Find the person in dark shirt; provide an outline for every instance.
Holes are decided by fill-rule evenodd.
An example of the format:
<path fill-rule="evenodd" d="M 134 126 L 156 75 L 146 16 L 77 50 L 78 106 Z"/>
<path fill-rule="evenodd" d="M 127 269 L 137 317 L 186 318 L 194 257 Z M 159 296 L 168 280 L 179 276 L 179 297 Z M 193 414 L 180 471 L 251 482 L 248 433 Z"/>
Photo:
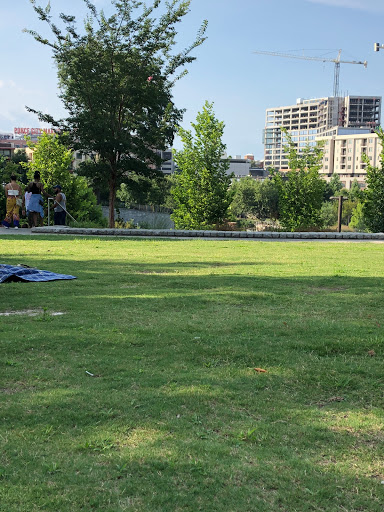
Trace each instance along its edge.
<path fill-rule="evenodd" d="M 27 185 L 27 191 L 32 193 L 29 200 L 27 212 L 29 223 L 31 227 L 35 227 L 41 225 L 43 221 L 44 216 L 43 201 L 43 196 L 48 197 L 49 196 L 44 189 L 44 185 L 40 180 L 40 174 L 37 170 L 34 174 L 34 180 Z"/>

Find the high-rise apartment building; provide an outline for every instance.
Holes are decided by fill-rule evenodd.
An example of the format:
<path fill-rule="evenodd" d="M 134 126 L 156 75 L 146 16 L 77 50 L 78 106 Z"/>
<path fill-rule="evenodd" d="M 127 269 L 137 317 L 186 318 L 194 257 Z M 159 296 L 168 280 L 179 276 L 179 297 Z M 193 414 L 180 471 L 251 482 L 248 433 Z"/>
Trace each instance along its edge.
<path fill-rule="evenodd" d="M 264 154 L 265 168 L 271 167 L 281 170 L 288 170 L 288 161 L 284 150 L 285 138 L 281 128 L 286 128 L 299 149 L 308 145 L 316 145 L 316 139 L 333 127 L 338 126 L 350 128 L 369 128 L 373 130 L 380 124 L 381 104 L 381 97 L 363 96 L 348 96 L 344 98 L 329 97 L 313 99 L 298 99 L 295 105 L 267 109 L 264 136 Z"/>

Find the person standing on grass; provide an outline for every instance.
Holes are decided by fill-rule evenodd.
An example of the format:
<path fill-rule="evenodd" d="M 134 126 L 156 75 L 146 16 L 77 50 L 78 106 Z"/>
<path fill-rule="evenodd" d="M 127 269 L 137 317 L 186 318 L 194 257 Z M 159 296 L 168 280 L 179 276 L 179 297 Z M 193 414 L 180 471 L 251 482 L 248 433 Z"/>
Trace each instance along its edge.
<path fill-rule="evenodd" d="M 25 214 L 24 205 L 23 192 L 20 186 L 17 182 L 17 177 L 12 173 L 10 183 L 5 185 L 6 205 L 6 214 L 5 218 L 1 224 L 8 230 L 13 220 L 13 225 L 15 229 L 19 229 L 19 223 L 20 219 L 19 212 L 21 206 L 23 215 Z"/>
<path fill-rule="evenodd" d="M 44 218 L 43 201 L 43 196 L 48 197 L 50 196 L 45 192 L 43 183 L 40 180 L 40 171 L 35 171 L 33 182 L 30 182 L 27 186 L 27 192 L 31 192 L 27 210 L 28 218 L 31 227 L 36 227 L 42 224 L 42 219 Z"/>
<path fill-rule="evenodd" d="M 59 184 L 54 186 L 55 199 L 53 204 L 54 212 L 54 225 L 66 225 L 66 195 L 62 192 L 62 188 Z"/>

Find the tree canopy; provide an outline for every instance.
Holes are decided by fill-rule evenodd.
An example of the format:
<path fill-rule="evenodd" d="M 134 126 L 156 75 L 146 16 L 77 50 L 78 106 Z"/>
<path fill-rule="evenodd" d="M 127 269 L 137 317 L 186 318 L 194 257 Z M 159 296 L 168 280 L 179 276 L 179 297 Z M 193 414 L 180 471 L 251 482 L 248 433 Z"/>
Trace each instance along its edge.
<path fill-rule="evenodd" d="M 96 197 L 83 176 L 76 176 L 70 172 L 72 157 L 72 152 L 62 143 L 60 138 L 54 135 L 43 133 L 38 142 L 34 143 L 29 139 L 28 144 L 34 151 L 33 160 L 27 164 L 27 176 L 32 181 L 35 170 L 40 172 L 41 180 L 45 187 L 47 193 L 52 194 L 54 185 L 59 184 L 62 186 L 67 198 L 67 208 L 71 215 L 78 220 L 87 220 L 101 222 L 102 218 L 101 208 L 96 205 Z"/>
<path fill-rule="evenodd" d="M 233 183 L 232 188 L 234 195 L 231 206 L 231 210 L 235 215 L 239 216 L 243 215 L 248 216 L 252 216 L 261 220 L 278 218 L 278 190 L 276 186 L 272 181 L 268 179 L 261 181 L 256 180 L 251 177 L 245 177 Z"/>
<path fill-rule="evenodd" d="M 300 152 L 287 130 L 283 129 L 287 144 L 284 148 L 288 156 L 289 168 L 285 179 L 279 171 L 271 171 L 272 179 L 279 189 L 279 219 L 282 225 L 292 231 L 299 229 L 305 229 L 314 227 L 321 224 L 321 210 L 325 187 L 325 181 L 320 177 L 319 173 L 323 154 L 322 143 L 318 143 L 313 147 L 308 144 Z"/>
<path fill-rule="evenodd" d="M 174 159 L 180 171 L 175 177 L 175 184 L 171 190 L 174 200 L 174 210 L 172 217 L 177 228 L 196 229 L 211 226 L 224 220 L 226 214 L 232 198 L 232 193 L 228 190 L 232 179 L 227 173 L 229 166 L 228 159 L 222 159 L 226 148 L 222 140 L 224 128 L 224 123 L 216 118 L 213 109 L 213 104 L 206 101 L 201 112 L 197 114 L 196 123 L 191 123 L 194 132 L 180 128 L 178 132 L 183 144 L 183 150 L 174 152 Z"/>
<path fill-rule="evenodd" d="M 382 149 L 380 155 L 380 167 L 373 167 L 367 155 L 362 155 L 367 165 L 367 175 L 366 179 L 367 187 L 365 191 L 363 210 L 365 222 L 370 231 L 375 232 L 384 232 L 384 132 L 381 128 L 376 132 L 380 140 Z"/>
<path fill-rule="evenodd" d="M 186 73 L 185 66 L 196 59 L 190 54 L 195 48 L 203 43 L 207 22 L 203 22 L 194 41 L 185 49 L 173 51 L 176 43 L 177 25 L 189 11 L 190 0 L 173 0 L 169 2 L 154 0 L 150 6 L 135 0 L 112 0 L 113 13 L 108 17 L 89 0 L 83 0 L 88 11 L 83 30 L 77 29 L 75 16 L 62 13 L 58 16 L 64 26 L 60 28 L 52 19 L 50 5 L 44 8 L 36 4 L 36 0 L 30 0 L 40 20 L 48 24 L 55 38 L 50 41 L 32 30 L 26 30 L 39 42 L 50 47 L 57 65 L 61 100 L 69 115 L 64 119 L 54 119 L 51 115 L 27 108 L 58 129 L 61 134 L 65 133 L 72 148 L 94 156 L 93 165 L 84 167 L 89 174 L 109 188 L 110 226 L 114 225 L 114 203 L 118 186 L 123 183 L 137 182 L 137 175 L 152 177 L 156 175 L 156 168 L 161 161 L 157 150 L 162 150 L 171 145 L 178 124 L 182 118 L 183 110 L 175 106 L 172 95 L 172 89 L 176 81 Z"/>

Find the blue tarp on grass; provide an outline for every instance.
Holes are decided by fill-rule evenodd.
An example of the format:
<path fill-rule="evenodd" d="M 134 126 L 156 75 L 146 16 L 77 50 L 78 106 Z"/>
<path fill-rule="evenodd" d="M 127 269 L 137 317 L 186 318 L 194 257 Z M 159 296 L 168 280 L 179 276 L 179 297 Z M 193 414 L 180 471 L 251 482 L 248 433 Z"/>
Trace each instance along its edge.
<path fill-rule="evenodd" d="M 69 275 L 59 274 L 34 268 L 28 268 L 21 266 L 14 266 L 10 265 L 0 264 L 0 283 L 12 281 L 42 282 L 47 281 L 76 279 L 76 276 Z"/>

